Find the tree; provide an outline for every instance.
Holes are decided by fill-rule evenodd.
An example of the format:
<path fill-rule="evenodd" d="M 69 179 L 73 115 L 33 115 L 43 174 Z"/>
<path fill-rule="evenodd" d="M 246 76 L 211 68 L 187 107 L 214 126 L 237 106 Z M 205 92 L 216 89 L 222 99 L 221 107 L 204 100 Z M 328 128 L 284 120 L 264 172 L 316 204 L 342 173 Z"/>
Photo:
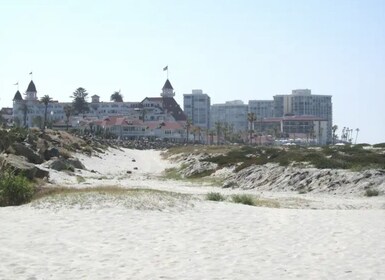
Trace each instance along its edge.
<path fill-rule="evenodd" d="M 185 126 L 186 130 L 187 143 L 189 143 L 189 136 L 191 124 L 191 120 L 187 119 Z"/>
<path fill-rule="evenodd" d="M 72 106 L 73 110 L 76 114 L 81 114 L 89 111 L 89 109 L 87 101 L 88 94 L 86 90 L 84 88 L 80 87 L 73 93 L 74 94 L 70 97 L 73 98 Z"/>
<path fill-rule="evenodd" d="M 210 145 L 212 145 L 214 141 L 213 140 L 215 132 L 215 131 L 211 129 L 208 131 L 208 135 L 210 136 Z"/>
<path fill-rule="evenodd" d="M 120 94 L 120 89 L 119 91 L 115 91 L 112 95 L 111 94 L 110 101 L 117 102 L 123 102 L 123 97 L 121 93 Z"/>
<path fill-rule="evenodd" d="M 255 113 L 251 113 L 253 112 L 249 113 L 248 112 L 247 119 L 249 123 L 249 141 L 251 145 L 252 142 L 252 134 L 254 130 L 254 123 L 256 120 Z"/>
<path fill-rule="evenodd" d="M 27 126 L 27 121 L 28 109 L 28 105 L 25 103 L 23 103 L 21 109 L 23 113 L 23 124 L 26 129 Z"/>
<path fill-rule="evenodd" d="M 336 131 L 338 130 L 338 126 L 337 125 L 333 125 L 332 128 L 332 138 L 333 144 L 335 144 L 337 139 L 337 136 Z"/>
<path fill-rule="evenodd" d="M 52 100 L 52 98 L 48 95 L 43 95 L 45 96 L 41 97 L 40 102 L 44 104 L 45 108 L 44 113 L 44 121 L 43 130 L 46 126 L 47 122 L 47 113 L 48 105 Z"/>
<path fill-rule="evenodd" d="M 199 126 L 197 126 L 196 131 L 198 134 L 198 142 L 201 143 L 201 136 L 202 128 Z"/>
<path fill-rule="evenodd" d="M 38 127 L 41 128 L 43 127 L 43 118 L 39 115 L 40 116 L 35 116 L 32 121 L 33 125 Z"/>
<path fill-rule="evenodd" d="M 356 133 L 355 144 L 357 144 L 357 140 L 358 134 L 360 130 L 359 128 L 354 129 L 356 130 Z"/>
<path fill-rule="evenodd" d="M 5 126 L 6 122 L 6 121 L 2 115 L 1 111 L 0 113 L 0 122 L 1 126 Z"/>
<path fill-rule="evenodd" d="M 215 122 L 215 125 L 217 137 L 217 145 L 219 145 L 220 134 L 222 127 L 222 126 L 221 122 Z"/>
<path fill-rule="evenodd" d="M 225 122 L 222 127 L 223 137 L 225 143 L 227 142 L 229 131 L 229 124 L 226 122 Z"/>
<path fill-rule="evenodd" d="M 65 107 L 64 105 L 64 110 L 66 117 L 66 129 L 68 132 L 69 123 L 69 119 L 72 113 L 72 107 L 68 105 L 66 105 Z"/>

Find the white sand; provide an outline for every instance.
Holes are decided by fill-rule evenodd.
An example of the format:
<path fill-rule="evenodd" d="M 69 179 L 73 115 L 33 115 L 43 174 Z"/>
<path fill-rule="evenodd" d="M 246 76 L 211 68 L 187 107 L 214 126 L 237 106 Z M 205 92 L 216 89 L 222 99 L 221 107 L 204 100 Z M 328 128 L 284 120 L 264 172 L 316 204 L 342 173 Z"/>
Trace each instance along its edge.
<path fill-rule="evenodd" d="M 212 202 L 191 198 L 190 204 L 180 204 L 156 210 L 136 210 L 118 203 L 113 205 L 95 203 L 92 207 L 70 207 L 64 203 L 54 208 L 55 202 L 47 202 L 47 207 L 31 204 L 18 207 L 0 208 L 0 279 L 383 279 L 385 272 L 385 211 L 380 209 L 340 210 L 325 210 L 329 205 L 324 197 L 316 201 L 322 210 L 300 209 L 277 209 L 247 206 L 226 202 Z M 75 176 L 64 176 L 59 173 L 52 173 L 52 182 L 67 186 L 76 185 L 81 186 L 110 185 L 114 184 L 128 188 L 137 186 L 164 189 L 189 193 L 204 193 L 216 188 L 202 187 L 157 179 L 163 169 L 171 165 L 161 160 L 157 151 L 133 151 L 127 150 L 123 152 L 113 151 L 101 158 L 81 158 L 88 169 L 93 169 L 99 173 L 80 172 L 85 182 L 77 184 Z M 371 205 L 366 199 L 361 203 L 355 201 L 351 203 L 340 199 L 345 205 Z M 383 198 L 378 198 L 374 204 L 384 203 Z M 336 197 L 331 204 L 335 206 L 340 203 Z M 132 170 L 133 174 L 127 174 L 126 170 Z M 233 191 L 224 189 L 224 194 Z M 135 172 L 132 167 L 139 167 Z"/>

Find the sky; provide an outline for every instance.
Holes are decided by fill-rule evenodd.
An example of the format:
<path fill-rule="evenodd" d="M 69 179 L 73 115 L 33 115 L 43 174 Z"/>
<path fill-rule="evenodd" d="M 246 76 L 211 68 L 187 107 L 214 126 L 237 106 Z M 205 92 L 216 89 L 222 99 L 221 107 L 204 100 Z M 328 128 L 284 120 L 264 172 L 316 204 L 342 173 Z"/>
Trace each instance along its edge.
<path fill-rule="evenodd" d="M 70 101 L 72 93 L 79 87 L 85 88 L 90 95 L 98 94 L 102 101 L 109 101 L 112 92 L 120 90 L 125 101 L 140 101 L 147 97 L 159 96 L 167 76 L 163 68 L 168 65 L 170 80 L 175 90 L 177 102 L 183 107 L 183 93 L 191 93 L 191 89 L 201 89 L 210 96 L 212 105 L 233 100 L 273 100 L 273 96 L 279 94 L 290 94 L 293 89 L 311 88 L 313 94 L 332 95 L 333 109 L 333 123 L 339 127 L 337 134 L 341 133 L 342 127 L 359 128 L 358 143 L 377 143 L 385 141 L 385 1 L 379 0 L 249 0 L 160 0 L 111 0 L 107 1 L 91 0 L 0 0 L 0 107 L 12 107 L 12 100 L 19 84 L 20 93 L 24 93 L 32 77 L 40 97 L 47 94 L 55 100 Z"/>

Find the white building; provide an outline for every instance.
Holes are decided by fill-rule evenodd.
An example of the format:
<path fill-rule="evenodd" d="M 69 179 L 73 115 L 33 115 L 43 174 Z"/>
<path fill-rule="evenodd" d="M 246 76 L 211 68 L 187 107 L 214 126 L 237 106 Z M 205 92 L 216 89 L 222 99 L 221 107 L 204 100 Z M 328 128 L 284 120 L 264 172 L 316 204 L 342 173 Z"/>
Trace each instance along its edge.
<path fill-rule="evenodd" d="M 184 94 L 184 100 L 183 98 L 184 107 L 184 111 L 187 117 L 191 122 L 195 126 L 199 127 L 204 130 L 210 128 L 210 107 L 211 103 L 209 95 L 204 93 L 201 89 L 194 89 L 191 94 Z"/>
<path fill-rule="evenodd" d="M 124 120 L 121 123 L 117 122 L 113 124 L 111 130 L 115 132 L 120 129 L 119 126 L 124 126 L 126 130 L 123 136 L 128 137 L 130 133 L 134 136 L 161 136 L 163 132 L 170 139 L 183 139 L 184 136 L 181 132 L 181 127 L 184 132 L 187 118 L 180 106 L 173 97 L 175 94 L 168 78 L 162 89 L 161 97 L 146 97 L 142 102 L 101 102 L 98 95 L 91 96 L 91 101 L 88 105 L 88 111 L 81 114 L 71 116 L 68 122 L 70 127 L 78 128 L 85 124 L 101 122 L 106 127 L 105 123 L 109 124 L 113 122 L 106 119 L 115 120 Z M 13 120 L 16 125 L 28 127 L 43 127 L 45 110 L 45 105 L 39 101 L 35 84 L 31 81 L 25 93 L 25 100 L 19 91 L 16 92 L 13 101 Z M 66 102 L 50 101 L 47 106 L 47 122 L 58 128 L 67 127 L 67 117 L 65 111 L 65 106 L 72 107 L 72 102 Z M 149 127 L 151 124 L 155 126 L 152 130 L 152 135 L 148 130 L 142 131 L 142 127 Z M 136 127 L 132 123 L 139 123 L 146 123 Z M 157 128 L 158 124 L 162 123 L 161 128 Z M 179 137 L 174 135 L 179 133 Z M 140 128 L 139 132 L 135 129 Z"/>

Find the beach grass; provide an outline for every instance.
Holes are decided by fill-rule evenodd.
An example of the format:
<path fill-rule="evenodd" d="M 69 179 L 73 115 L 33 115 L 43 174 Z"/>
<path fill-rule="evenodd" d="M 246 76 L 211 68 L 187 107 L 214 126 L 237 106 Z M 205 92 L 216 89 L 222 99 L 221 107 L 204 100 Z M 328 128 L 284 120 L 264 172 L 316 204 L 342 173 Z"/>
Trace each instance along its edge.
<path fill-rule="evenodd" d="M 206 199 L 212 201 L 222 201 L 226 200 L 226 197 L 221 194 L 217 192 L 210 192 L 206 194 Z"/>
<path fill-rule="evenodd" d="M 193 195 L 151 189 L 133 188 L 128 189 L 115 186 L 94 186 L 96 187 L 80 188 L 54 187 L 44 187 L 39 189 L 32 199 L 32 206 L 38 208 L 78 208 L 82 209 L 101 208 L 108 208 L 116 206 L 121 206 L 128 208 L 143 210 L 163 210 L 167 208 L 177 207 L 183 209 L 193 206 Z"/>

